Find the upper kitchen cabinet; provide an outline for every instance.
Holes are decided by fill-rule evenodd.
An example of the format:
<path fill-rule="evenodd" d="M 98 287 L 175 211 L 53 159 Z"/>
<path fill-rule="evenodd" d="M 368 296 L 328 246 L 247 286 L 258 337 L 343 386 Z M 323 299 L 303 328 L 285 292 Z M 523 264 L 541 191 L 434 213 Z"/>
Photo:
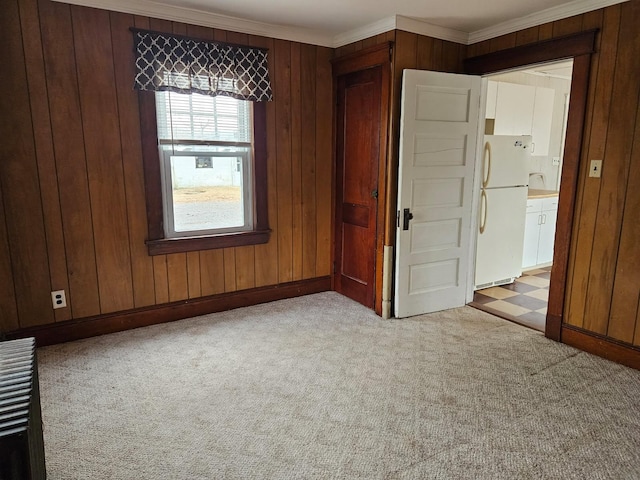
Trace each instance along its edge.
<path fill-rule="evenodd" d="M 545 156 L 549 154 L 549 150 L 555 93 L 554 89 L 502 82 L 488 81 L 486 117 L 494 120 L 493 135 L 532 135 L 532 156 Z"/>

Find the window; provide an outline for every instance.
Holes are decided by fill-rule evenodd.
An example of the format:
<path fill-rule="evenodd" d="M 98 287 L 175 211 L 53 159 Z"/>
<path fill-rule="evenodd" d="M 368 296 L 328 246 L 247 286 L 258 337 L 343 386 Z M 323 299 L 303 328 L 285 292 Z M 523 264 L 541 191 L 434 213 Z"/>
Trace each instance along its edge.
<path fill-rule="evenodd" d="M 230 97 L 158 91 L 154 92 L 141 92 L 141 108 L 150 111 L 141 114 L 143 130 L 157 132 L 153 155 L 148 138 L 144 149 L 149 233 L 148 247 L 150 255 L 253 244 L 266 243 L 269 238 L 266 204 L 266 188 L 265 107 L 263 102 L 251 102 Z M 155 125 L 148 125 L 153 118 Z"/>
<path fill-rule="evenodd" d="M 249 231 L 253 229 L 253 190 L 251 102 L 224 96 L 190 95 L 165 91 L 155 92 L 161 171 L 165 238 L 205 235 Z"/>
<path fill-rule="evenodd" d="M 133 29 L 136 54 L 134 88 L 139 90 L 140 118 L 148 226 L 147 246 L 151 255 L 264 243 L 268 241 L 266 149 L 266 102 L 272 99 L 266 49 L 232 45 L 137 29 Z"/>

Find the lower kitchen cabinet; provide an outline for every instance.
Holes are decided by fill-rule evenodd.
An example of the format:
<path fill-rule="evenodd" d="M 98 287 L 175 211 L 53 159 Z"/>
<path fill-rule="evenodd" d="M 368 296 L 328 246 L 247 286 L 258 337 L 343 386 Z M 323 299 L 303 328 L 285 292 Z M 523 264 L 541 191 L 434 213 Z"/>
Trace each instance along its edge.
<path fill-rule="evenodd" d="M 551 263 L 553 260 L 553 251 L 558 202 L 558 196 L 543 198 L 535 198 L 527 200 L 527 209 L 525 225 L 525 230 L 523 250 L 523 261 L 522 268 L 530 268 L 540 265 Z"/>

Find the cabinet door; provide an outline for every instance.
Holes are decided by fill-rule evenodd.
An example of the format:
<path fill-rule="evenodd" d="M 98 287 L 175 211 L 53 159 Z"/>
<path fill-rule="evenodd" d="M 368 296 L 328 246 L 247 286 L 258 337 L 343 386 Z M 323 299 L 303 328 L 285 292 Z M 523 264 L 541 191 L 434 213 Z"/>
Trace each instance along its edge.
<path fill-rule="evenodd" d="M 540 226 L 542 215 L 539 211 L 526 213 L 525 226 L 525 231 L 523 249 L 523 256 L 522 267 L 523 269 L 532 267 L 537 265 L 538 249 Z"/>
<path fill-rule="evenodd" d="M 499 82 L 498 86 L 495 117 L 494 135 L 531 135 L 535 97 L 535 87 L 522 85 Z"/>
<path fill-rule="evenodd" d="M 535 87 L 535 97 L 532 124 L 532 140 L 535 146 L 532 151 L 532 156 L 545 156 L 549 154 L 549 149 L 552 123 L 555 92 L 552 88 Z"/>
<path fill-rule="evenodd" d="M 543 264 L 553 262 L 554 241 L 557 215 L 557 209 L 547 210 L 542 212 L 542 221 L 540 227 L 540 231 L 538 245 L 537 264 Z"/>
<path fill-rule="evenodd" d="M 491 119 L 495 119 L 496 113 L 497 91 L 498 86 L 498 82 L 489 80 L 487 90 L 487 96 L 486 111 L 485 118 Z"/>

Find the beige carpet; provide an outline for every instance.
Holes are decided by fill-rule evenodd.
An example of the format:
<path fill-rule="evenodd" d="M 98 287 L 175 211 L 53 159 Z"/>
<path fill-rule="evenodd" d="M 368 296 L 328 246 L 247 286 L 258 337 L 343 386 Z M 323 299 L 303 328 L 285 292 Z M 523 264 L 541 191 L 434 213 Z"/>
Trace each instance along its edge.
<path fill-rule="evenodd" d="M 39 349 L 39 357 L 48 479 L 617 479 L 640 479 L 640 373 L 543 338 L 541 334 L 468 307 L 404 320 L 384 321 L 365 308 L 337 294 L 329 292 Z"/>

